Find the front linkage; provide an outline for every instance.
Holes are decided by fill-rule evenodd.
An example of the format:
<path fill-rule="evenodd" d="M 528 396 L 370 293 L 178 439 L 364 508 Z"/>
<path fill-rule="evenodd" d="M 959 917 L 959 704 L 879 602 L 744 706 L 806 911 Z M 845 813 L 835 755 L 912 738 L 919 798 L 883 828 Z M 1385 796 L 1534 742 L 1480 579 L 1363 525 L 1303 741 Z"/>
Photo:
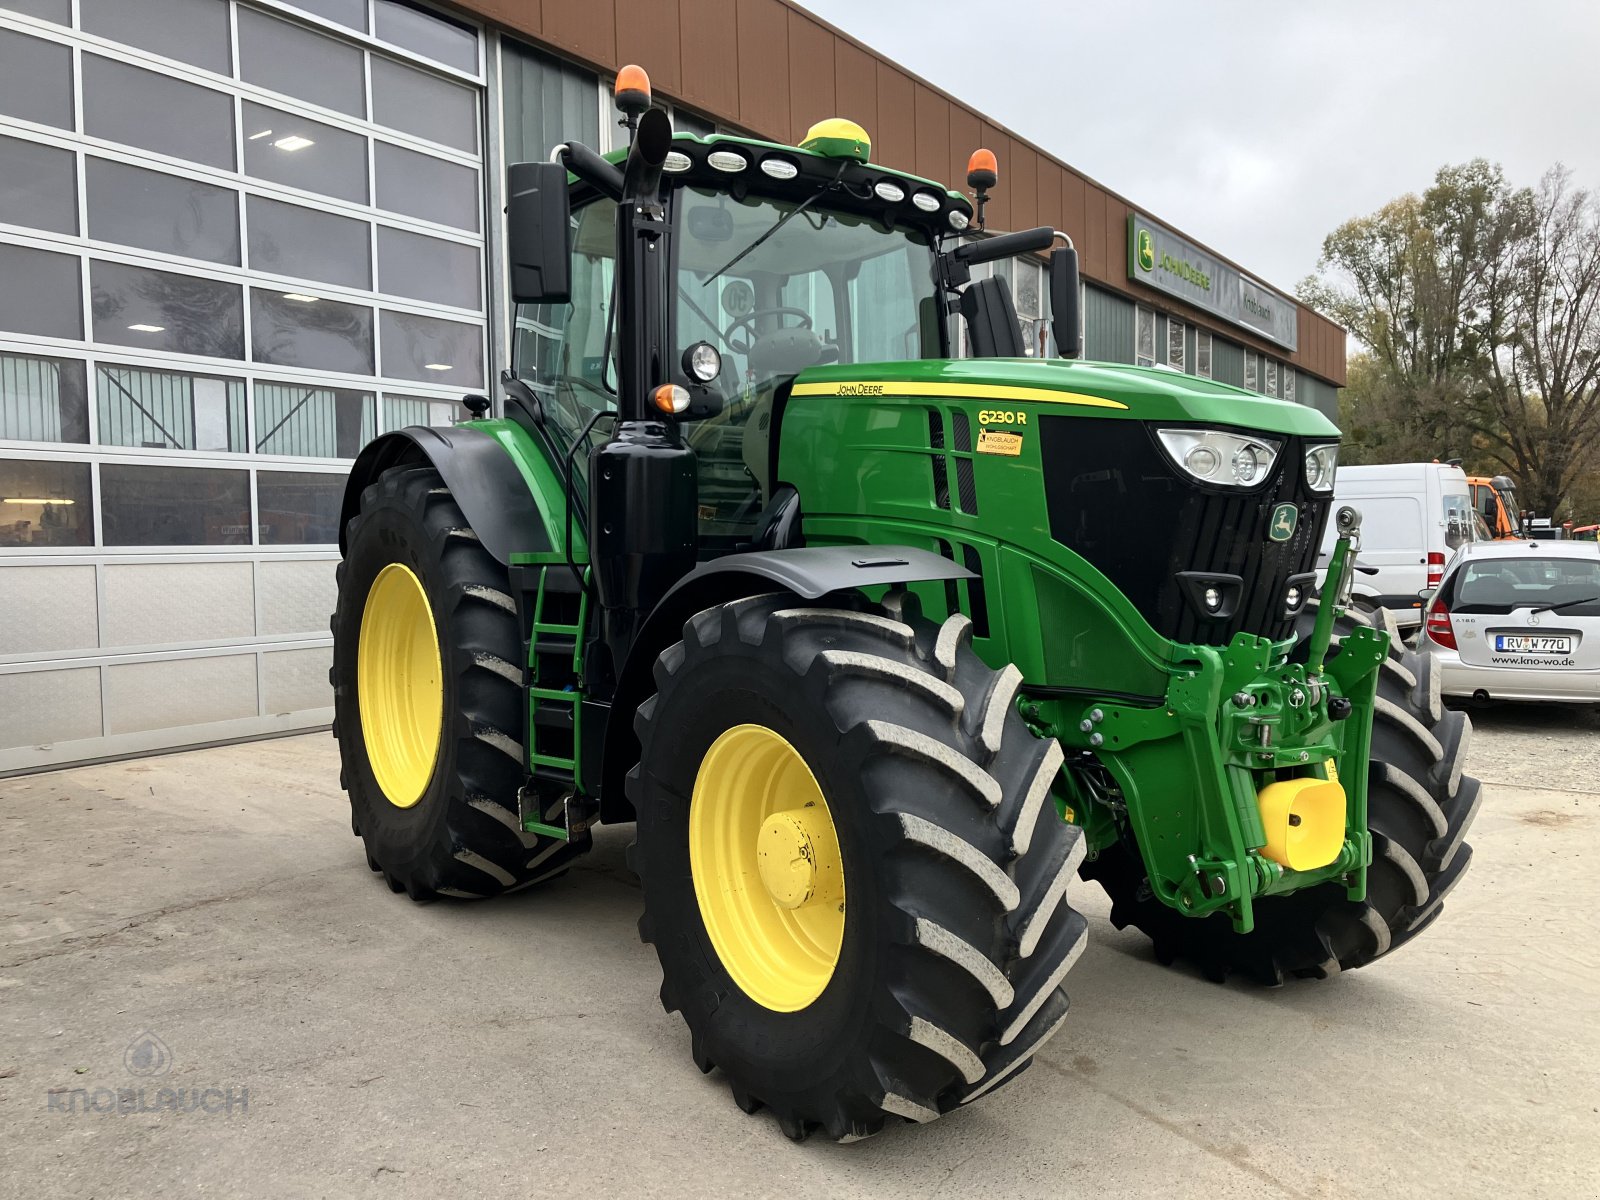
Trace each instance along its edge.
<path fill-rule="evenodd" d="M 1389 635 L 1361 627 L 1344 637 L 1332 661 L 1324 661 L 1349 580 L 1360 519 L 1346 508 L 1338 514 L 1340 536 L 1330 563 L 1327 594 L 1340 601 L 1322 606 L 1299 659 L 1296 639 L 1279 642 L 1240 633 L 1225 647 L 1175 646 L 1165 703 L 1154 707 L 1104 701 L 1024 699 L 1022 713 L 1037 733 L 1057 738 L 1068 753 L 1058 801 L 1064 815 L 1087 831 L 1090 858 L 1118 841 L 1138 846 L 1153 897 L 1184 914 L 1198 917 L 1225 910 L 1241 935 L 1255 928 L 1254 900 L 1337 880 L 1351 901 L 1364 900 L 1373 850 L 1367 822 L 1367 772 L 1379 668 L 1389 653 Z"/>

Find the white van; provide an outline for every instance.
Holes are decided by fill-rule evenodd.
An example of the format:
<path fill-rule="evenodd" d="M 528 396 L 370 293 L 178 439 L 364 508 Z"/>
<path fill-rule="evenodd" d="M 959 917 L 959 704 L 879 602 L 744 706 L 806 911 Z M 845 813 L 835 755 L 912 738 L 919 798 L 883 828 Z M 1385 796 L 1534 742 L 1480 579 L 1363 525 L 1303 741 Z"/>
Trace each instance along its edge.
<path fill-rule="evenodd" d="M 1462 469 L 1436 462 L 1386 465 L 1339 466 L 1335 479 L 1335 509 L 1346 503 L 1362 513 L 1358 566 L 1354 576 L 1353 597 L 1358 609 L 1391 609 L 1398 626 L 1420 626 L 1426 601 L 1424 593 L 1438 587 L 1447 561 L 1458 546 L 1480 539 L 1468 481 Z M 1329 520 L 1318 564 L 1325 567 L 1336 537 L 1333 520 Z"/>

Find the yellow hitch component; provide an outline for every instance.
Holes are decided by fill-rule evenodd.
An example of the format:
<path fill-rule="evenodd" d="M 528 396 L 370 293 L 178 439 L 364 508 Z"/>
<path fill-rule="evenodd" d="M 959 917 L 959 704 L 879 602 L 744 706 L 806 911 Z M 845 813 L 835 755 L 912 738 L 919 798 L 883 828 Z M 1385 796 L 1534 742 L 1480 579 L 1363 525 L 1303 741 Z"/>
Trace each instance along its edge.
<path fill-rule="evenodd" d="M 1286 868 L 1302 871 L 1323 867 L 1334 861 L 1343 847 L 1346 825 L 1347 803 L 1344 789 L 1337 782 L 1314 778 L 1302 778 L 1272 783 L 1258 793 L 1258 805 L 1267 840 L 1263 854 Z"/>
<path fill-rule="evenodd" d="M 700 913 L 713 949 L 735 984 L 756 1003 L 777 1012 L 797 1012 L 814 1002 L 828 986 L 839 959 L 845 924 L 845 880 L 837 833 L 823 794 L 805 760 L 784 737 L 763 725 L 745 724 L 728 729 L 713 742 L 700 764 L 691 797 L 688 834 L 691 874 Z"/>
<path fill-rule="evenodd" d="M 410 808 L 420 800 L 433 775 L 443 723 L 443 693 L 441 659 L 431 606 L 420 580 L 407 566 L 392 562 L 379 571 L 367 595 L 360 626 L 357 655 L 357 691 L 363 742 L 372 772 L 387 801 L 399 808 Z"/>

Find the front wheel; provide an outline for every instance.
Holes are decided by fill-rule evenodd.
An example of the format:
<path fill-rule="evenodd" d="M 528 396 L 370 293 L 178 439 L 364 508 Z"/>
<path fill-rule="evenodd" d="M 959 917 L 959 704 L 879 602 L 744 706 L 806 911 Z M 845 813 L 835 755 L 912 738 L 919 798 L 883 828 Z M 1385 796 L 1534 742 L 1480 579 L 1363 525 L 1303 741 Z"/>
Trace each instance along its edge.
<path fill-rule="evenodd" d="M 990 670 L 969 648 L 967 618 L 927 623 L 904 596 L 891 596 L 888 608 L 814 607 L 781 593 L 748 599 L 700 612 L 655 666 L 657 692 L 637 713 L 642 759 L 629 778 L 639 826 L 633 860 L 645 890 L 641 934 L 655 945 L 663 970 L 662 1003 L 688 1023 L 696 1065 L 723 1070 L 742 1109 L 772 1108 L 786 1134 L 799 1139 L 818 1127 L 840 1141 L 877 1133 L 890 1115 L 924 1123 L 1012 1078 L 1066 1018 L 1065 976 L 1084 946 L 1085 921 L 1064 899 L 1082 853 L 1081 832 L 1061 820 L 1048 793 L 1063 760 L 1058 744 L 1034 737 L 1014 710 L 1019 673 Z"/>

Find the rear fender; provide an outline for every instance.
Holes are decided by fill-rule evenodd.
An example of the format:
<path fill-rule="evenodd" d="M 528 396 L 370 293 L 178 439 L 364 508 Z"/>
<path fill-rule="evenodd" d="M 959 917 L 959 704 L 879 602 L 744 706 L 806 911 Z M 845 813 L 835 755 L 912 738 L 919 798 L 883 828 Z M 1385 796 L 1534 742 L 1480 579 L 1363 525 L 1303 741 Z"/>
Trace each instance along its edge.
<path fill-rule="evenodd" d="M 409 427 L 383 435 L 367 445 L 354 462 L 345 488 L 340 523 L 340 550 L 346 550 L 346 528 L 359 509 L 362 492 L 390 467 L 428 463 L 438 471 L 480 542 L 495 559 L 508 567 L 516 556 L 559 553 L 564 545 L 564 497 L 547 459 L 522 428 L 506 421 L 485 421 L 451 428 Z"/>

